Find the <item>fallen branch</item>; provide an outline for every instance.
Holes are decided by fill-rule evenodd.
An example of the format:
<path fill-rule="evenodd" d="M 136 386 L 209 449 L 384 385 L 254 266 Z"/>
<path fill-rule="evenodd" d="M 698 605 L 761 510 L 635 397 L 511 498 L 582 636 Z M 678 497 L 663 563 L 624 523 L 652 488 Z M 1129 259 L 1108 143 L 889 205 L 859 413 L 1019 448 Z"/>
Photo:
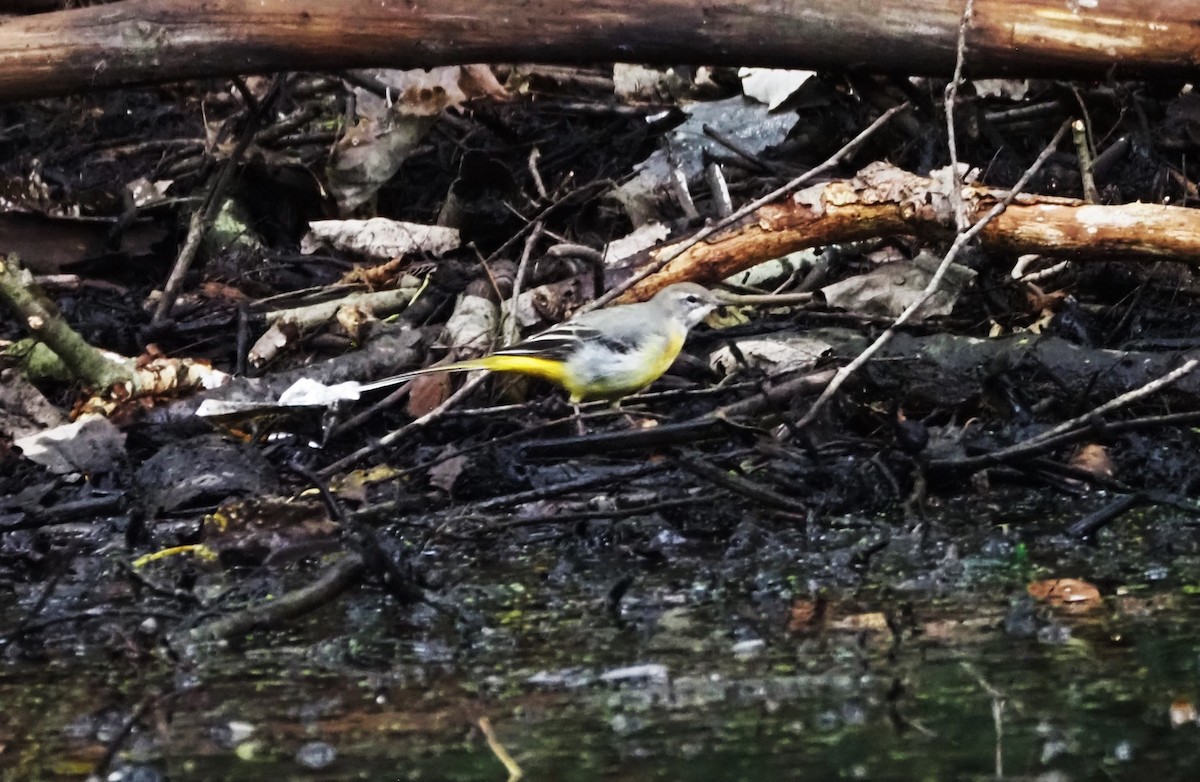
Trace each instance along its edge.
<path fill-rule="evenodd" d="M 643 300 L 666 285 L 681 281 L 715 282 L 770 259 L 805 248 L 892 235 L 915 235 L 931 239 L 946 239 L 953 235 L 954 217 L 950 175 L 928 179 L 882 163 L 872 163 L 853 178 L 810 187 L 785 200 L 760 207 L 730 229 L 692 247 L 634 287 L 628 296 Z M 1016 196 L 1003 214 L 993 218 L 979 233 L 979 242 L 986 248 L 1018 255 L 1030 253 L 1083 260 L 1177 261 L 1200 266 L 1200 210 L 1153 204 L 1093 205 L 1074 199 L 1022 193 Z M 962 192 L 970 223 L 978 221 L 1009 197 L 1009 192 L 970 185 Z M 650 253 L 650 264 L 674 249 L 667 245 Z"/>
<path fill-rule="evenodd" d="M 755 0 L 660 0 L 633 4 L 624 0 L 492 0 L 435 0 L 421 4 L 352 0 L 329 4 L 304 0 L 213 0 L 200 7 L 185 0 L 125 0 L 121 2 L 13 18 L 0 24 L 0 99 L 8 100 L 118 86 L 176 81 L 187 78 L 300 69 L 321 70 L 369 66 L 418 67 L 475 62 L 571 63 L 620 60 L 673 64 L 692 63 L 847 69 L 948 75 L 953 70 L 962 0 L 880 0 L 870 3 L 810 0 L 799 6 Z M 977 4 L 966 37 L 972 75 L 1086 76 L 1110 79 L 1118 66 L 1122 74 L 1194 74 L 1200 55 L 1194 0 L 1119 0 L 1067 6 L 1056 0 L 990 0 Z"/>

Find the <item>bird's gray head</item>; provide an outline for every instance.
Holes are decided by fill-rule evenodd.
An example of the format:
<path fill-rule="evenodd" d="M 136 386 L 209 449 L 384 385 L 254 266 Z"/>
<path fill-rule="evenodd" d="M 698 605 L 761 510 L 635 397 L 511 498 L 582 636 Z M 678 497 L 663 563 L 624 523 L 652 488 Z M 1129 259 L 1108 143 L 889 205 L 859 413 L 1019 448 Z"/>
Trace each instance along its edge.
<path fill-rule="evenodd" d="M 700 285 L 693 283 L 677 283 L 664 288 L 654 296 L 653 301 L 666 309 L 672 316 L 685 324 L 689 329 L 699 323 L 710 313 L 722 304 L 721 300 L 712 292 Z"/>

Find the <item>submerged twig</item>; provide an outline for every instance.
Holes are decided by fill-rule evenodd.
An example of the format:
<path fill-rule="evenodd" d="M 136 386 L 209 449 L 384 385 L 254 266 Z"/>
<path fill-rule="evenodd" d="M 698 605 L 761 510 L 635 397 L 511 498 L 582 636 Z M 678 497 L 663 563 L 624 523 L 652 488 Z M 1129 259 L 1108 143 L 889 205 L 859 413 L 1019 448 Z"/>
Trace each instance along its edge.
<path fill-rule="evenodd" d="M 326 604 L 354 583 L 362 573 L 364 566 L 364 559 L 356 553 L 348 553 L 321 574 L 318 579 L 305 586 L 283 594 L 270 601 L 250 606 L 232 614 L 194 628 L 187 633 L 187 639 L 193 641 L 214 641 L 240 636 L 255 628 L 273 626 L 311 611 Z"/>
<path fill-rule="evenodd" d="M 508 782 L 515 782 L 523 777 L 523 771 L 497 738 L 488 717 L 481 717 L 477 720 L 477 724 L 484 736 L 490 749 L 509 773 Z"/>
<path fill-rule="evenodd" d="M 1092 536 L 1102 528 L 1116 519 L 1130 509 L 1146 501 L 1146 497 L 1138 492 L 1119 497 L 1107 503 L 1100 509 L 1079 519 L 1070 525 L 1067 530 L 1067 535 L 1077 538 L 1088 538 Z"/>

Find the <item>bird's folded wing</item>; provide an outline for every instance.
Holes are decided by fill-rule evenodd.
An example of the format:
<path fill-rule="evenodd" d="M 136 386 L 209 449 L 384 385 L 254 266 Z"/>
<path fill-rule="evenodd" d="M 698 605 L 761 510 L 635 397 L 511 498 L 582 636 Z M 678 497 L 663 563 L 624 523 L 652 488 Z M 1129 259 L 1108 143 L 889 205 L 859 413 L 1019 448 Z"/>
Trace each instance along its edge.
<path fill-rule="evenodd" d="M 584 345 L 598 345 L 619 353 L 628 353 L 636 348 L 636 343 L 604 333 L 593 327 L 582 324 L 568 322 L 552 328 L 509 347 L 497 351 L 495 355 L 527 356 L 532 355 L 554 360 L 566 361 Z"/>

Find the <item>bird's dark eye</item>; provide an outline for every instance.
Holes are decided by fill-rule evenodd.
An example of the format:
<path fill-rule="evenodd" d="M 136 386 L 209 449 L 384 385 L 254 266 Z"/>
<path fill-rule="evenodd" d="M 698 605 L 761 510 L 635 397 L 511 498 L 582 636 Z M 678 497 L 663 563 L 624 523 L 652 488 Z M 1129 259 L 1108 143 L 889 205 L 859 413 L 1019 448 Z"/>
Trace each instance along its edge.
<path fill-rule="evenodd" d="M 699 303 L 699 297 L 694 294 L 689 294 L 685 300 L 689 303 L 694 304 Z"/>

